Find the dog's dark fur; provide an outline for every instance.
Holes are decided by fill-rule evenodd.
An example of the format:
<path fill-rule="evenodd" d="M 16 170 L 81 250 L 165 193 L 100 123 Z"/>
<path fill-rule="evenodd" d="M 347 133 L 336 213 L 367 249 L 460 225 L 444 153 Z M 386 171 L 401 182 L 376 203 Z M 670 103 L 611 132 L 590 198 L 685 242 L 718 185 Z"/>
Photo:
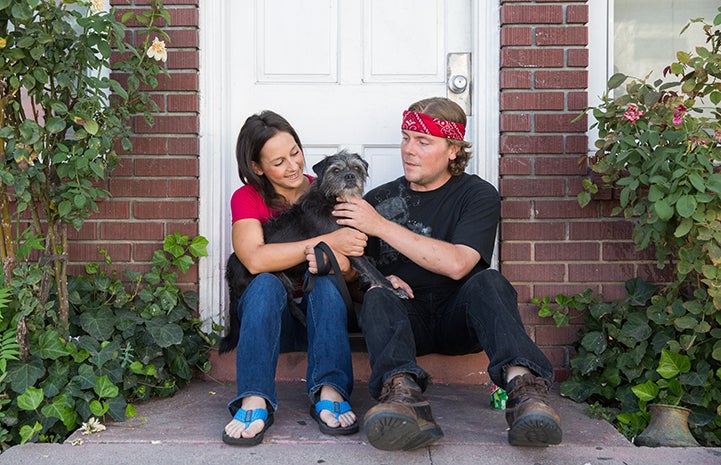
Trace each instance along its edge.
<path fill-rule="evenodd" d="M 266 243 L 296 242 L 328 233 L 340 228 L 332 214 L 337 197 L 346 199 L 362 195 L 367 175 L 368 163 L 356 154 L 342 151 L 325 158 L 312 168 L 318 177 L 306 193 L 294 204 L 286 210 L 263 225 L 264 239 Z M 229 352 L 236 348 L 239 336 L 240 324 L 237 313 L 238 300 L 254 276 L 248 272 L 247 268 L 240 262 L 235 254 L 231 253 L 227 262 L 226 275 L 230 297 L 230 329 L 219 345 L 220 353 Z M 403 291 L 394 288 L 375 267 L 364 257 L 349 257 L 362 285 L 387 287 L 400 297 L 407 297 Z M 292 297 L 294 289 L 307 270 L 307 263 L 303 262 L 293 268 L 276 273 L 287 287 L 291 311 L 298 311 Z"/>

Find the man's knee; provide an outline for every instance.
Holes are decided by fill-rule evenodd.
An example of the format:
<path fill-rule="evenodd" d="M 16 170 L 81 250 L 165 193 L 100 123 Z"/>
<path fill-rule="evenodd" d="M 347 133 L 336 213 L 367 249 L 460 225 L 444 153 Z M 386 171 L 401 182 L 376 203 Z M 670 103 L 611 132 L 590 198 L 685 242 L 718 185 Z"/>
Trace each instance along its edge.
<path fill-rule="evenodd" d="M 372 288 L 365 293 L 359 319 L 359 322 L 362 328 L 365 321 L 373 322 L 379 320 L 381 316 L 386 315 L 398 299 L 392 292 L 384 288 Z"/>

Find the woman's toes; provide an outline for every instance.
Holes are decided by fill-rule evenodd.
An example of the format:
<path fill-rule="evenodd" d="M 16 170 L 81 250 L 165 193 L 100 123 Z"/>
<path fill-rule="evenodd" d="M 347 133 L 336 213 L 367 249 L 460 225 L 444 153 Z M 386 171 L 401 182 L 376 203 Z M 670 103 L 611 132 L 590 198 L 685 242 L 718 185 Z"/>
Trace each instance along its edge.
<path fill-rule="evenodd" d="M 322 410 L 320 413 L 320 417 L 323 422 L 330 427 L 335 428 L 343 424 L 338 420 L 336 420 L 335 415 L 331 412 L 327 410 Z"/>
<path fill-rule="evenodd" d="M 339 416 L 339 420 L 340 426 L 345 427 L 347 427 L 355 423 L 356 419 L 356 415 L 351 411 L 349 411 Z"/>
<path fill-rule="evenodd" d="M 250 438 L 254 437 L 261 432 L 265 424 L 263 420 L 256 420 L 251 423 L 246 429 L 242 431 L 242 437 L 246 438 Z"/>
<path fill-rule="evenodd" d="M 246 429 L 243 423 L 237 420 L 233 419 L 226 425 L 225 430 L 226 434 L 230 437 L 235 438 L 240 438 L 242 433 Z"/>

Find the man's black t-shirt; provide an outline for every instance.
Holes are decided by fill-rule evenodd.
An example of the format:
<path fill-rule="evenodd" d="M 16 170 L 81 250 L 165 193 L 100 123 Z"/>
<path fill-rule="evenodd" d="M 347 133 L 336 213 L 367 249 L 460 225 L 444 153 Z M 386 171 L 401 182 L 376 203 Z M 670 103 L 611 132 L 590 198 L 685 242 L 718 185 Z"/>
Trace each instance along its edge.
<path fill-rule="evenodd" d="M 481 259 L 469 276 L 489 266 L 493 251 L 500 210 L 500 198 L 494 186 L 477 176 L 464 173 L 451 179 L 438 189 L 420 192 L 411 190 L 408 181 L 402 177 L 374 189 L 365 195 L 365 199 L 384 217 L 401 225 L 418 234 L 454 244 L 461 244 L 471 247 L 480 253 Z M 465 279 L 458 281 L 428 271 L 417 265 L 378 238 L 370 237 L 366 253 L 375 259 L 377 267 L 385 275 L 395 274 L 410 285 L 414 292 L 453 292 Z"/>

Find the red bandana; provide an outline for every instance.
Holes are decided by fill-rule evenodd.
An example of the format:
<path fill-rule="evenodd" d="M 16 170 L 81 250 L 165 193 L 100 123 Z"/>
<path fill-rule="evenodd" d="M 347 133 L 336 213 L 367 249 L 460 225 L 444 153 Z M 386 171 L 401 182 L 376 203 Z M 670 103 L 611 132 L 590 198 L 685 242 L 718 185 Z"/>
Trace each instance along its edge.
<path fill-rule="evenodd" d="M 465 126 L 462 124 L 445 120 L 439 118 L 435 118 L 426 114 L 406 110 L 403 113 L 403 119 L 401 129 L 418 132 L 444 138 L 458 140 L 463 140 L 465 133 Z"/>

